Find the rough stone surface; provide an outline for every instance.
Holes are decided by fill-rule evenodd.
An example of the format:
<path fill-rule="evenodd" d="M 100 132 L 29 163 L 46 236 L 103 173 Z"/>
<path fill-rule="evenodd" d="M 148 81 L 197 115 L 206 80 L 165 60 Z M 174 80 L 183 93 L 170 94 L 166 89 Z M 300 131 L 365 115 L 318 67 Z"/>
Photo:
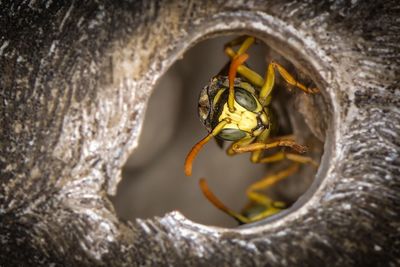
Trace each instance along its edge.
<path fill-rule="evenodd" d="M 1 113 L 0 194 L 0 265 L 133 266 L 143 265 L 230 266 L 400 266 L 400 161 L 400 102 L 400 47 L 399 22 L 400 4 L 396 1 L 316 1 L 131 1 L 70 3 L 63 5 L 58 1 L 0 2 L 0 109 Z M 117 219 L 106 194 L 113 194 L 120 177 L 121 166 L 137 144 L 146 102 L 155 82 L 182 53 L 200 39 L 229 32 L 253 34 L 284 55 L 313 78 L 321 89 L 331 112 L 324 157 L 314 186 L 297 206 L 279 218 L 238 229 L 223 229 L 194 224 L 176 212 L 161 218 L 124 223 Z"/>

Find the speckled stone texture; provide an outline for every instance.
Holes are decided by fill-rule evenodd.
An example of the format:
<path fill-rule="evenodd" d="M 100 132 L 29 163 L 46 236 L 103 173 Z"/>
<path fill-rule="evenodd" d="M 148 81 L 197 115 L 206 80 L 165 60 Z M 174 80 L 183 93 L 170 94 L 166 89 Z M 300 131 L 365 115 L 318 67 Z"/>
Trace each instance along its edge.
<path fill-rule="evenodd" d="M 400 3 L 396 1 L 224 1 L 111 1 L 101 4 L 90 1 L 61 5 L 59 1 L 1 1 L 0 6 L 0 109 L 1 113 L 0 194 L 0 266 L 144 266 L 400 266 L 400 91 Z M 192 45 L 202 39 L 230 32 L 253 34 L 284 55 L 311 77 L 321 90 L 330 113 L 323 160 L 313 187 L 293 208 L 278 218 L 237 229 L 222 229 L 195 224 L 174 211 L 164 217 L 125 223 L 118 220 L 106 194 L 114 194 L 120 178 L 121 166 L 136 146 L 148 97 L 157 79 Z"/>

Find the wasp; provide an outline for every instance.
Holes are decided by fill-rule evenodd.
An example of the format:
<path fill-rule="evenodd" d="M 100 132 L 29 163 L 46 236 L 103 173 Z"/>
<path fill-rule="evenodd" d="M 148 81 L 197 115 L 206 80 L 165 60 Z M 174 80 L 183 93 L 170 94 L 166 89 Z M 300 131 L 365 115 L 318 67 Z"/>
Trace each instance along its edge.
<path fill-rule="evenodd" d="M 226 151 L 229 156 L 247 152 L 251 153 L 250 160 L 255 163 L 272 163 L 287 159 L 293 162 L 289 167 L 279 172 L 265 177 L 249 186 L 246 192 L 250 204 L 241 212 L 236 212 L 223 204 L 210 189 L 205 179 L 200 179 L 199 184 L 204 195 L 214 206 L 234 218 L 241 224 L 251 223 L 265 218 L 277 213 L 287 207 L 283 201 L 275 201 L 260 191 L 270 187 L 289 176 L 297 172 L 300 164 L 311 164 L 318 167 L 316 162 L 310 157 L 303 155 L 307 150 L 307 146 L 297 144 L 292 136 L 272 136 L 277 123 L 271 107 L 272 93 L 274 88 L 276 72 L 280 75 L 287 84 L 300 90 L 307 94 L 314 94 L 319 93 L 319 88 L 310 88 L 297 81 L 283 66 L 273 61 L 268 65 L 264 78 L 245 64 L 249 56 L 247 51 L 256 40 L 253 36 L 242 36 L 231 41 L 225 45 L 224 50 L 230 60 L 223 70 L 211 79 L 210 83 L 202 89 L 199 99 L 198 110 L 200 120 L 208 131 L 208 135 L 194 145 L 186 157 L 184 168 L 186 176 L 192 175 L 193 161 L 203 146 L 213 138 L 217 138 L 217 144 L 226 141 L 232 142 Z M 278 152 L 271 155 L 265 155 L 264 151 L 278 148 Z M 233 49 L 238 46 L 237 52 Z"/>

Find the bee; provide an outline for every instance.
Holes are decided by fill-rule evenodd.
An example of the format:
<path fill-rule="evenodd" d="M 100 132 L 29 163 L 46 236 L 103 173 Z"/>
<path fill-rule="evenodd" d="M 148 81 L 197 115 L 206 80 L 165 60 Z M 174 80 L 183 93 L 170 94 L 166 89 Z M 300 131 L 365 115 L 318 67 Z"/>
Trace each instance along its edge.
<path fill-rule="evenodd" d="M 299 82 L 281 65 L 273 61 L 268 66 L 264 78 L 244 64 L 249 56 L 247 51 L 256 39 L 251 36 L 243 36 L 235 39 L 225 45 L 224 50 L 231 60 L 202 90 L 199 98 L 198 111 L 200 119 L 208 132 L 207 136 L 194 145 L 186 157 L 184 168 L 186 176 L 192 175 L 193 161 L 203 146 L 213 138 L 220 144 L 225 141 L 232 142 L 227 150 L 227 155 L 233 155 L 250 152 L 251 154 L 250 160 L 254 163 L 270 163 L 288 159 L 294 163 L 288 168 L 274 174 L 265 177 L 247 188 L 246 194 L 251 204 L 241 212 L 236 212 L 226 206 L 213 194 L 204 178 L 199 181 L 200 187 L 206 198 L 216 207 L 235 219 L 241 224 L 254 222 L 268 217 L 277 213 L 286 207 L 285 203 L 271 199 L 271 198 L 259 191 L 270 187 L 289 176 L 297 172 L 300 164 L 309 164 L 319 166 L 312 158 L 302 155 L 307 151 L 307 147 L 296 143 L 292 136 L 284 136 L 272 137 L 274 131 L 278 126 L 271 107 L 272 93 L 275 83 L 275 76 L 278 72 L 285 82 L 307 94 L 318 94 L 320 89 L 308 87 Z M 290 151 L 280 150 L 274 154 L 265 156 L 263 151 L 275 148 L 283 148 L 288 147 Z M 234 46 L 239 46 L 238 51 L 234 50 Z"/>

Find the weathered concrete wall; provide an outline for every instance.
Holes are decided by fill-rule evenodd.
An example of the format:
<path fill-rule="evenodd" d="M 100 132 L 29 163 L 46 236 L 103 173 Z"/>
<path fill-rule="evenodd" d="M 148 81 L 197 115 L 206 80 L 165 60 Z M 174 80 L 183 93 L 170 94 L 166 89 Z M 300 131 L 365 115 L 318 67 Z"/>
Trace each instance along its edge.
<path fill-rule="evenodd" d="M 298 1 L 226 1 L 216 2 L 166 1 L 118 2 L 99 4 L 94 2 L 61 4 L 57 1 L 21 3 L 0 3 L 0 107 L 1 111 L 0 264 L 5 266 L 51 264 L 72 266 L 199 265 L 328 266 L 381 265 L 400 265 L 400 195 L 399 127 L 400 123 L 399 4 L 395 1 L 312 1 L 305 3 Z M 208 36 L 235 31 L 254 34 L 307 72 L 323 91 L 323 95 L 330 108 L 331 116 L 324 157 L 315 184 L 305 199 L 280 218 L 239 229 L 220 229 L 194 224 L 175 212 L 160 218 L 123 223 L 117 219 L 106 194 L 113 194 L 120 179 L 121 166 L 137 144 L 146 102 L 155 82 L 182 53 L 197 41 Z"/>

